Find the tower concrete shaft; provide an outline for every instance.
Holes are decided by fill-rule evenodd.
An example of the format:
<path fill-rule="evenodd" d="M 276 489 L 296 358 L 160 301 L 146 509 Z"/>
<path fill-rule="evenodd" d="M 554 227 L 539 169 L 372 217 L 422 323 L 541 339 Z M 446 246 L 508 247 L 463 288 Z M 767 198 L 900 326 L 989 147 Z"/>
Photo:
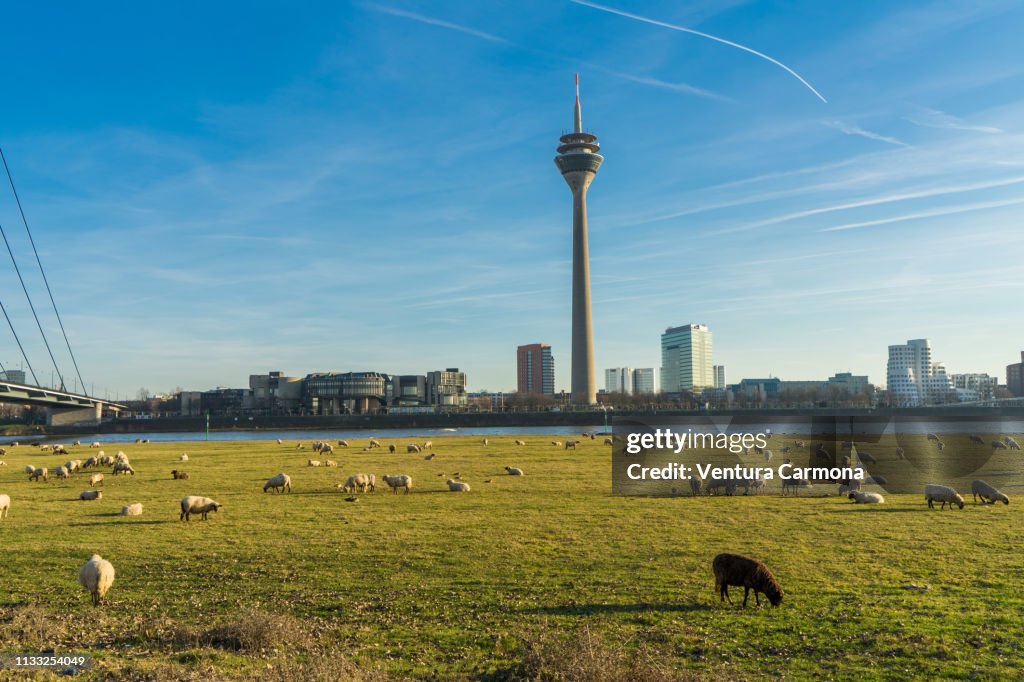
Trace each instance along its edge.
<path fill-rule="evenodd" d="M 594 366 L 590 287 L 586 200 L 587 190 L 604 159 L 599 153 L 600 147 L 594 134 L 583 132 L 577 75 L 577 89 L 574 113 L 574 131 L 560 137 L 561 144 L 557 149 L 558 155 L 553 159 L 573 194 L 573 254 L 572 277 L 572 376 L 571 383 L 573 402 L 580 404 L 595 404 L 597 390 Z"/>

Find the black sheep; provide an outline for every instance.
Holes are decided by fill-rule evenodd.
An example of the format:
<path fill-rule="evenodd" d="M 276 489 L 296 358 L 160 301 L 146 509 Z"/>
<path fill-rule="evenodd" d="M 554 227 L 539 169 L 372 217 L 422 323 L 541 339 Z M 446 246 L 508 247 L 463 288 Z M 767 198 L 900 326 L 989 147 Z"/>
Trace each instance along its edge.
<path fill-rule="evenodd" d="M 760 561 L 734 554 L 724 553 L 715 556 L 712 566 L 716 581 L 715 590 L 720 593 L 722 601 L 728 600 L 732 604 L 727 591 L 728 586 L 745 587 L 743 606 L 746 606 L 750 590 L 754 589 L 756 602 L 759 606 L 759 593 L 764 593 L 773 606 L 778 606 L 783 597 L 783 590 L 768 568 Z"/>

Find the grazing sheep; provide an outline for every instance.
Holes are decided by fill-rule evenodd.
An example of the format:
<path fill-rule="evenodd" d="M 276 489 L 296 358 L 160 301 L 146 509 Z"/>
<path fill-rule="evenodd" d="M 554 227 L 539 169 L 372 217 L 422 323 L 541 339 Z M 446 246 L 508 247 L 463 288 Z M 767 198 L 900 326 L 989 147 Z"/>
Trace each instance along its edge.
<path fill-rule="evenodd" d="M 98 458 L 93 456 L 88 458 L 83 462 L 82 467 L 83 470 L 91 467 L 96 466 L 99 464 Z"/>
<path fill-rule="evenodd" d="M 784 454 L 788 454 L 791 450 L 791 446 L 784 446 L 784 447 L 780 449 L 780 453 Z"/>
<path fill-rule="evenodd" d="M 868 452 L 858 452 L 858 456 L 862 462 L 871 463 L 873 464 L 877 462 L 876 458 Z"/>
<path fill-rule="evenodd" d="M 187 453 L 183 453 L 178 457 L 178 461 L 186 462 L 190 460 Z"/>
<path fill-rule="evenodd" d="M 566 450 L 571 448 L 575 450 L 577 446 L 578 442 L 574 440 L 567 440 L 564 445 L 564 449 L 566 449 Z"/>
<path fill-rule="evenodd" d="M 0 520 L 8 516 L 11 501 L 9 496 L 5 494 L 0 494 Z"/>
<path fill-rule="evenodd" d="M 897 447 L 895 451 L 896 457 L 899 461 L 900 460 L 904 459 L 905 451 L 902 447 Z"/>
<path fill-rule="evenodd" d="M 311 459 L 307 461 L 307 466 L 314 467 L 319 467 L 321 466 L 321 462 L 317 460 L 311 460 Z"/>
<path fill-rule="evenodd" d="M 125 516 L 140 516 L 143 511 L 143 505 L 140 503 L 134 503 L 134 504 L 123 506 L 121 510 L 120 515 Z"/>
<path fill-rule="evenodd" d="M 951 487 L 935 484 L 927 484 L 925 487 L 925 498 L 929 508 L 934 508 L 933 501 L 940 501 L 942 504 L 940 509 L 944 509 L 948 503 L 950 510 L 954 504 L 958 505 L 961 510 L 964 506 L 964 502 L 961 496 Z"/>
<path fill-rule="evenodd" d="M 1 447 L 0 448 L 0 456 L 5 456 L 7 453 L 6 449 Z"/>
<path fill-rule="evenodd" d="M 118 461 L 114 464 L 112 472 L 114 475 L 121 474 L 130 474 L 134 477 L 135 472 L 134 468 L 129 464 L 125 461 Z"/>
<path fill-rule="evenodd" d="M 394 444 L 390 444 L 389 447 L 389 452 L 390 454 L 394 454 L 396 451 L 396 447 Z"/>
<path fill-rule="evenodd" d="M 370 439 L 369 444 L 369 448 L 381 447 L 381 445 L 379 441 L 375 439 Z"/>
<path fill-rule="evenodd" d="M 200 514 L 203 521 L 207 520 L 208 513 L 218 511 L 223 505 L 209 498 L 200 496 L 186 496 L 182 498 L 180 505 L 182 510 L 178 521 L 184 520 L 188 522 L 192 514 Z"/>
<path fill-rule="evenodd" d="M 562 446 L 562 442 L 560 441 L 551 441 L 551 445 L 556 447 L 560 447 Z"/>
<path fill-rule="evenodd" d="M 697 496 L 702 492 L 703 488 L 703 483 L 702 479 L 695 477 L 689 479 L 689 482 L 692 496 Z"/>
<path fill-rule="evenodd" d="M 276 441 L 278 445 L 282 445 L 283 444 L 283 440 L 279 438 Z"/>
<path fill-rule="evenodd" d="M 937 435 L 933 433 L 927 433 L 926 437 L 928 441 L 938 441 L 939 439 Z"/>
<path fill-rule="evenodd" d="M 0 460 L 0 466 L 7 466 L 7 462 L 5 461 Z"/>
<path fill-rule="evenodd" d="M 794 446 L 798 448 L 802 448 L 805 447 L 805 442 L 801 440 L 797 440 L 799 441 L 795 441 Z"/>
<path fill-rule="evenodd" d="M 382 477 L 384 481 L 392 490 L 396 495 L 399 488 L 405 488 L 405 493 L 407 494 L 411 491 L 412 483 L 411 477 L 403 474 L 404 475 L 385 475 Z"/>
<path fill-rule="evenodd" d="M 104 478 L 104 474 L 100 473 L 96 473 L 91 476 L 89 482 L 90 486 L 94 487 L 103 483 Z"/>
<path fill-rule="evenodd" d="M 327 443 L 323 443 L 320 449 L 321 455 L 329 454 L 333 453 L 333 446 Z"/>
<path fill-rule="evenodd" d="M 1007 496 L 989 484 L 984 481 L 979 479 L 973 481 L 971 487 L 975 502 L 977 503 L 978 497 L 981 497 L 983 503 L 993 504 L 997 501 L 1001 501 L 1006 505 L 1010 504 Z"/>
<path fill-rule="evenodd" d="M 743 605 L 746 606 L 750 590 L 754 590 L 756 603 L 759 606 L 759 593 L 764 593 L 773 606 L 778 606 L 783 598 L 783 590 L 769 569 L 760 561 L 735 554 L 723 553 L 716 556 L 711 564 L 715 578 L 715 589 L 720 595 L 720 601 L 728 600 L 732 604 L 728 591 L 729 586 L 743 587 L 745 591 Z"/>
<path fill-rule="evenodd" d="M 766 462 L 770 462 L 773 456 L 773 452 L 769 449 L 764 449 L 762 454 Z"/>
<path fill-rule="evenodd" d="M 60 479 L 64 480 L 70 478 L 70 472 L 66 466 L 58 466 L 55 470 L 55 475 Z"/>
<path fill-rule="evenodd" d="M 1021 450 L 1021 447 L 1015 439 L 1009 436 L 1004 437 L 1004 442 L 1008 447 L 1010 449 Z"/>
<path fill-rule="evenodd" d="M 485 438 L 483 439 L 482 440 L 482 445 L 486 446 L 487 445 L 489 444 L 489 439 Z"/>
<path fill-rule="evenodd" d="M 115 574 L 114 568 L 110 562 L 103 559 L 97 553 L 90 557 L 88 562 L 81 567 L 78 576 L 78 581 L 91 595 L 93 605 L 98 607 L 114 582 Z"/>
<path fill-rule="evenodd" d="M 604 445 L 613 445 L 613 441 L 612 438 L 605 438 L 604 441 Z"/>
<path fill-rule="evenodd" d="M 944 442 L 940 440 L 936 442 L 937 447 L 939 451 L 943 450 L 945 446 Z"/>
<path fill-rule="evenodd" d="M 88 490 L 80 493 L 79 500 L 97 500 L 102 499 L 103 491 L 97 490 Z"/>
<path fill-rule="evenodd" d="M 421 447 L 417 444 L 407 444 L 407 453 L 416 453 L 421 452 Z"/>
<path fill-rule="evenodd" d="M 289 476 L 283 473 L 280 473 L 267 480 L 263 488 L 263 492 L 273 489 L 279 493 L 286 492 L 291 493 L 291 480 Z"/>
<path fill-rule="evenodd" d="M 347 493 L 362 492 L 367 492 L 372 486 L 375 491 L 375 477 L 368 474 L 361 473 L 349 476 L 345 484 L 341 486 L 343 491 Z"/>
<path fill-rule="evenodd" d="M 30 481 L 34 480 L 38 481 L 40 478 L 44 481 L 48 481 L 48 476 L 49 470 L 45 467 L 39 467 L 30 472 L 29 479 Z"/>
<path fill-rule="evenodd" d="M 97 448 L 101 447 L 101 443 L 99 441 L 95 441 L 91 443 L 89 447 L 92 448 Z"/>
<path fill-rule="evenodd" d="M 326 467 L 337 467 L 338 465 L 336 461 L 330 460 L 329 459 L 324 461 L 323 466 Z"/>
<path fill-rule="evenodd" d="M 969 436 L 969 438 L 970 442 L 976 444 L 983 445 L 984 443 L 983 439 L 976 435 L 973 434 Z"/>
<path fill-rule="evenodd" d="M 128 456 L 122 451 L 118 451 L 115 456 L 115 460 L 117 461 L 121 461 L 128 462 Z"/>
<path fill-rule="evenodd" d="M 304 446 L 300 443 L 296 444 L 296 450 L 301 450 L 303 447 Z"/>
<path fill-rule="evenodd" d="M 36 467 L 30 464 L 31 465 L 26 465 L 24 471 L 30 475 L 34 473 Z"/>
<path fill-rule="evenodd" d="M 855 491 L 859 491 L 861 489 L 862 481 L 855 479 L 839 484 L 839 495 L 847 495 Z"/>
<path fill-rule="evenodd" d="M 451 479 L 447 479 L 447 484 L 450 492 L 470 492 L 470 488 L 469 484 Z"/>
<path fill-rule="evenodd" d="M 432 448 L 432 441 L 428 440 L 427 441 L 426 440 L 422 446 L 423 451 L 424 450 L 428 450 Z"/>
<path fill-rule="evenodd" d="M 338 440 L 338 445 L 342 447 L 349 447 L 349 443 L 345 440 Z"/>
<path fill-rule="evenodd" d="M 59 454 L 64 455 L 68 454 L 66 446 L 59 444 L 53 446 L 53 454 Z"/>
<path fill-rule="evenodd" d="M 994 440 L 991 444 L 993 449 L 1008 449 L 1007 445 L 1000 441 Z"/>
<path fill-rule="evenodd" d="M 791 489 L 794 495 L 799 495 L 799 488 L 811 489 L 813 486 L 808 479 L 787 478 L 783 480 L 782 487 L 782 494 L 785 495 Z"/>
<path fill-rule="evenodd" d="M 516 445 L 521 446 L 525 446 L 526 444 L 526 442 L 522 440 L 516 439 L 515 442 Z"/>
<path fill-rule="evenodd" d="M 78 463 L 74 460 L 70 460 L 64 463 L 63 467 L 67 472 L 69 474 L 75 471 L 78 467 Z"/>
<path fill-rule="evenodd" d="M 173 480 L 185 480 L 189 479 L 189 474 L 184 471 L 180 471 L 175 469 L 171 471 Z"/>
<path fill-rule="evenodd" d="M 880 493 L 864 492 L 859 490 L 849 491 L 848 498 L 859 504 L 880 504 L 885 502 L 884 498 Z"/>
<path fill-rule="evenodd" d="M 521 469 L 513 467 L 505 466 L 505 469 L 510 476 L 522 476 L 525 474 Z"/>
<path fill-rule="evenodd" d="M 708 494 L 717 493 L 719 488 L 725 488 L 725 494 L 728 496 L 732 496 L 735 492 L 737 485 L 737 480 L 733 478 L 713 478 L 704 483 L 704 488 Z"/>

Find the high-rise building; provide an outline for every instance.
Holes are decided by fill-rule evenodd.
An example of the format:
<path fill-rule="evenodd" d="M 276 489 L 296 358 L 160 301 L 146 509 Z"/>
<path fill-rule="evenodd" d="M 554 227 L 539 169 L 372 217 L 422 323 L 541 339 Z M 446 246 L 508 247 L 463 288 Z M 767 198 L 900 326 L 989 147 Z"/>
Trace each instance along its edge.
<path fill-rule="evenodd" d="M 661 337 L 662 362 L 661 375 L 661 390 L 666 393 L 676 393 L 714 387 L 714 377 L 712 359 L 712 334 L 705 324 L 690 324 L 677 327 L 669 327 Z"/>
<path fill-rule="evenodd" d="M 455 368 L 447 368 L 446 370 L 428 372 L 426 381 L 428 404 L 436 406 L 466 406 L 468 401 L 466 389 L 467 385 L 466 374 Z"/>
<path fill-rule="evenodd" d="M 593 355 L 586 201 L 586 192 L 603 161 L 596 135 L 583 131 L 579 93 L 579 79 L 577 73 L 573 132 L 561 136 L 554 161 L 571 191 L 573 199 L 572 316 L 572 366 L 571 388 L 573 401 L 582 404 L 596 404 L 596 384 Z"/>
<path fill-rule="evenodd" d="M 550 396 L 554 396 L 554 362 L 550 345 L 537 343 L 517 347 L 517 389 L 520 394 L 530 393 Z"/>
<path fill-rule="evenodd" d="M 628 394 L 633 392 L 633 382 L 634 372 L 633 368 L 626 367 L 605 369 L 605 391 L 609 393 L 623 393 Z"/>
<path fill-rule="evenodd" d="M 1024 350 L 1021 353 L 1021 362 L 1008 365 L 1006 368 L 1006 382 L 1007 388 L 1012 395 L 1016 397 L 1024 397 Z"/>
<path fill-rule="evenodd" d="M 651 394 L 655 393 L 655 372 L 654 368 L 637 368 L 633 370 L 633 393 L 637 395 L 644 394 Z"/>
<path fill-rule="evenodd" d="M 723 365 L 713 365 L 713 373 L 714 381 L 713 388 L 718 389 L 725 389 L 726 385 L 726 367 Z"/>
<path fill-rule="evenodd" d="M 918 406 L 949 401 L 955 393 L 952 382 L 943 365 L 932 361 L 932 354 L 929 339 L 912 339 L 901 345 L 892 345 L 888 347 L 887 377 L 887 389 L 891 401 L 900 406 Z"/>
<path fill-rule="evenodd" d="M 9 369 L 0 373 L 0 380 L 18 384 L 25 384 L 26 380 L 26 374 L 24 370 Z"/>

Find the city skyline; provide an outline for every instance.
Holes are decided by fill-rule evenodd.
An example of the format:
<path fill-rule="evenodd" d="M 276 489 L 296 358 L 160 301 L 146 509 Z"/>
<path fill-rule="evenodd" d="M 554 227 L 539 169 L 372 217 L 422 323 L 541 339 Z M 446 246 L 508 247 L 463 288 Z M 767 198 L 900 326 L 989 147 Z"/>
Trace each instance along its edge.
<path fill-rule="evenodd" d="M 233 385 L 261 367 L 314 371 L 379 368 L 395 373 L 458 365 L 476 389 L 506 390 L 516 383 L 509 347 L 541 338 L 569 359 L 571 249 L 564 188 L 551 176 L 551 139 L 567 129 L 566 92 L 574 71 L 584 78 L 588 121 L 616 162 L 601 170 L 600 191 L 590 197 L 590 246 L 595 367 L 660 367 L 658 336 L 667 326 L 699 319 L 715 331 L 715 358 L 735 377 L 814 379 L 849 370 L 882 381 L 888 345 L 926 337 L 950 372 L 987 372 L 1001 377 L 1020 352 L 1024 321 L 1005 314 L 1019 301 L 1024 138 L 1019 127 L 1023 73 L 1015 31 L 1024 10 L 1013 3 L 826 6 L 798 1 L 777 12 L 758 2 L 658 3 L 620 10 L 737 41 L 787 64 L 825 97 L 827 105 L 781 69 L 742 50 L 587 6 L 567 2 L 488 6 L 391 4 L 310 5 L 284 19 L 262 5 L 208 7 L 203 21 L 172 7 L 69 8 L 55 21 L 30 5 L 13 8 L 2 48 L 9 63 L 3 146 L 86 383 L 97 394 Z M 41 380 L 50 376 L 47 357 L 9 263 L 0 267 L 0 290 Z M 52 340 L 58 337 L 10 194 L 0 196 L 0 215 Z M 10 370 L 21 364 L 7 331 L 0 335 L 0 362 Z M 569 390 L 569 372 L 559 371 L 555 390 Z M 71 362 L 54 347 L 66 379 Z"/>

